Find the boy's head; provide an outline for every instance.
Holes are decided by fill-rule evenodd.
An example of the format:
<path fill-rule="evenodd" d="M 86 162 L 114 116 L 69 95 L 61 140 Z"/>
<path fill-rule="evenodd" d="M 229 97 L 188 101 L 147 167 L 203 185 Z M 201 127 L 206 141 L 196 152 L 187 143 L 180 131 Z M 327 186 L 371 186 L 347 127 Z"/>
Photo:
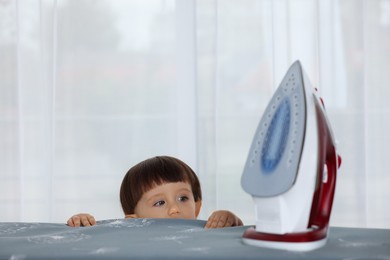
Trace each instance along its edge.
<path fill-rule="evenodd" d="M 135 209 L 138 203 L 144 194 L 157 186 L 168 183 L 176 183 L 183 182 L 189 184 L 194 200 L 200 205 L 202 198 L 200 183 L 195 173 L 187 164 L 176 158 L 168 156 L 157 156 L 143 161 L 130 168 L 126 174 L 122 182 L 120 192 L 120 199 L 123 210 L 126 216 L 135 213 Z"/>

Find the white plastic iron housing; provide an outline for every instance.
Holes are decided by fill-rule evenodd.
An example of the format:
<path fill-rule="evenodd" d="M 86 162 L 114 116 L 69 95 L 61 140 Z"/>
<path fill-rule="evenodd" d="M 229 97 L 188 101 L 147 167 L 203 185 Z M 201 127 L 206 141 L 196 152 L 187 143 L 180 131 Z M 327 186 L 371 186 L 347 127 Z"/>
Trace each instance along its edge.
<path fill-rule="evenodd" d="M 246 192 L 252 195 L 255 204 L 256 226 L 247 230 L 243 236 L 243 241 L 248 244 L 267 247 L 302 251 L 315 249 L 322 246 L 326 243 L 327 231 L 335 188 L 336 174 L 340 161 L 335 149 L 333 134 L 326 116 L 322 101 L 312 87 L 302 69 L 301 65 L 298 60 L 291 66 L 267 107 L 258 127 L 250 150 L 241 181 L 242 186 Z"/>

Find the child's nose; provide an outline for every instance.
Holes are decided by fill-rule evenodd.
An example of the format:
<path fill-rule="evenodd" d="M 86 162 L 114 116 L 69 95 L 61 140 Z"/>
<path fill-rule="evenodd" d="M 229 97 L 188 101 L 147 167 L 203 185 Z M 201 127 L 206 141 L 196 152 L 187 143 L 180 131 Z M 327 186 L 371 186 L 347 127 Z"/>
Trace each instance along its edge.
<path fill-rule="evenodd" d="M 171 216 L 180 212 L 179 207 L 177 203 L 171 203 L 170 205 L 168 214 Z"/>

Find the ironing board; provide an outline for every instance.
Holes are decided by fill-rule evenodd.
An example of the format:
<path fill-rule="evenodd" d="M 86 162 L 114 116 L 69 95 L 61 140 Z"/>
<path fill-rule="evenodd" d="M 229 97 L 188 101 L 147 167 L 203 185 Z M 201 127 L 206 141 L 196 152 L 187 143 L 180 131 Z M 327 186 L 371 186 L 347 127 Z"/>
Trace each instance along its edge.
<path fill-rule="evenodd" d="M 65 259 L 120 258 L 145 259 L 353 259 L 388 259 L 390 255 L 390 229 L 375 229 L 331 227 L 327 244 L 322 248 L 305 253 L 259 248 L 243 244 L 240 237 L 248 226 L 206 230 L 203 227 L 206 221 L 198 220 L 170 219 L 115 219 L 100 221 L 92 227 L 71 228 L 64 224 L 15 222 L 11 223 L 0 223 L 0 259 L 42 259 L 46 258 Z"/>

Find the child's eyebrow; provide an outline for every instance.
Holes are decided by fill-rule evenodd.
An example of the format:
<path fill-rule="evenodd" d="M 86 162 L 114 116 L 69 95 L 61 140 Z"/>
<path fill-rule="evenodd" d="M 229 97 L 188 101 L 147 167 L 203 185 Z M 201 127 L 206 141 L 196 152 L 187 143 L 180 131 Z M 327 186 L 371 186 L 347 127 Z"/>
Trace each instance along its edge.
<path fill-rule="evenodd" d="M 180 192 L 185 191 L 191 193 L 192 195 L 192 190 L 187 188 L 183 188 L 178 191 Z"/>
<path fill-rule="evenodd" d="M 146 201 L 151 202 L 157 198 L 160 197 L 164 197 L 165 195 L 165 193 L 161 192 L 163 193 L 159 193 L 151 195 L 149 198 L 146 198 Z M 178 192 L 176 193 L 187 192 L 189 193 L 192 194 L 192 190 L 188 188 L 182 188 L 176 191 Z"/>
<path fill-rule="evenodd" d="M 159 194 L 155 194 L 151 196 L 148 198 L 146 198 L 147 203 L 148 202 L 151 202 L 155 200 L 157 199 L 155 198 L 163 197 L 164 195 L 164 193 L 157 193 Z"/>

